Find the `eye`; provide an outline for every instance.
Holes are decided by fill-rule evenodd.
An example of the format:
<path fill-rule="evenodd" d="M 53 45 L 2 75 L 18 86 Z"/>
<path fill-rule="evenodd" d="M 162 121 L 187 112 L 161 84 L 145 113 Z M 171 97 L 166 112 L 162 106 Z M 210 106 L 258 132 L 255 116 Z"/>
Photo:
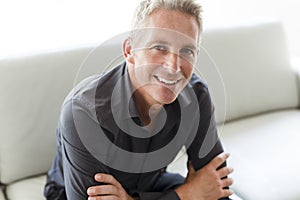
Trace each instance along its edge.
<path fill-rule="evenodd" d="M 151 48 L 159 51 L 168 51 L 167 47 L 162 45 L 156 45 Z"/>
<path fill-rule="evenodd" d="M 191 57 L 195 57 L 195 53 L 194 50 L 188 48 L 184 48 L 180 50 L 180 55 L 184 56 L 187 57 L 185 56 Z"/>

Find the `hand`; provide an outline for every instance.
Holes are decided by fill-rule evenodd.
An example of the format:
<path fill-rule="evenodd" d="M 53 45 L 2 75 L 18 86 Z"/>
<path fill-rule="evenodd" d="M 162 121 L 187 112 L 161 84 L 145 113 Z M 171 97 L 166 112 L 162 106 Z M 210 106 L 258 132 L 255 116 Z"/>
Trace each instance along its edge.
<path fill-rule="evenodd" d="M 95 180 L 99 182 L 103 183 L 106 185 L 101 185 L 89 187 L 87 191 L 88 196 L 89 194 L 88 200 L 134 200 L 131 196 L 130 197 L 122 186 L 112 175 L 99 173 L 95 175 Z"/>
<path fill-rule="evenodd" d="M 233 172 L 233 169 L 229 167 L 224 167 L 217 170 L 218 167 L 223 163 L 224 163 L 229 156 L 229 154 L 221 153 L 212 160 L 205 166 L 196 172 L 191 163 L 189 165 L 189 169 L 187 177 L 185 183 L 179 187 L 175 190 L 179 196 L 183 200 L 214 200 L 219 199 L 223 197 L 228 197 L 234 193 L 229 189 L 222 189 L 231 185 L 232 185 L 233 181 L 231 178 L 227 178 L 228 175 Z"/>

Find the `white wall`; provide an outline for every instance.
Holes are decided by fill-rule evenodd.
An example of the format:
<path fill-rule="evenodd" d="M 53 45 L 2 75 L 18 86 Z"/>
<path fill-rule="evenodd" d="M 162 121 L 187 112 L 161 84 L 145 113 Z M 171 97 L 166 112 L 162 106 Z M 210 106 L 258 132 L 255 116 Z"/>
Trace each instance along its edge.
<path fill-rule="evenodd" d="M 300 5 L 300 2 L 296 0 L 252 0 L 197 0 L 202 3 L 204 7 L 204 15 L 206 28 L 220 26 L 227 26 L 239 24 L 255 23 L 260 21 L 273 20 L 277 20 L 282 21 L 285 27 L 289 42 L 289 46 L 291 51 L 291 55 L 298 60 L 300 57 L 300 27 L 299 23 L 300 15 L 299 9 Z"/>
<path fill-rule="evenodd" d="M 112 36 L 128 30 L 133 11 L 139 0 L 52 0 L 0 0 L 0 24 L 1 28 L 0 37 L 0 57 L 37 51 L 61 48 L 104 41 Z M 272 0 L 197 0 L 203 4 L 204 10 L 203 15 L 205 28 L 221 26 L 227 26 L 257 22 L 262 20 L 271 19 L 283 20 L 288 36 L 292 55 L 300 58 L 300 28 L 298 21 L 300 14 L 297 10 L 300 5 L 299 1 L 295 0 L 286 0 L 284 1 Z"/>
<path fill-rule="evenodd" d="M 110 0 L 52 0 L 0 0 L 0 24 L 1 28 L 0 35 L 0 57 L 11 55 L 27 53 L 37 51 L 61 48 L 104 41 L 112 36 L 128 30 L 130 26 L 130 21 L 136 5 L 139 0 L 118 0 L 114 1 Z"/>

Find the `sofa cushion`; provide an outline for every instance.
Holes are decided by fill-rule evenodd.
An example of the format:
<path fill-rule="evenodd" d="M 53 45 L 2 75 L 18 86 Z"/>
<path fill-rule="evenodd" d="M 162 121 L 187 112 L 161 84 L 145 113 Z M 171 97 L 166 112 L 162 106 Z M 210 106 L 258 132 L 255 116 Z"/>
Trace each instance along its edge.
<path fill-rule="evenodd" d="M 299 144 L 300 138 L 300 110 L 285 110 L 287 111 L 274 112 L 245 119 L 225 124 L 224 128 L 220 127 L 220 135 L 226 150 L 231 153 L 229 161 L 229 165 L 234 167 L 235 171 L 232 175 L 234 179 L 233 189 L 242 197 L 246 199 L 255 199 L 259 200 L 272 199 L 300 199 L 300 192 L 299 188 L 300 182 L 300 161 L 299 157 L 300 153 L 300 148 Z"/>
<path fill-rule="evenodd" d="M 284 30 L 281 24 L 277 22 L 263 24 L 246 26 L 242 27 L 235 27 L 224 29 L 209 30 L 204 33 L 201 51 L 199 55 L 197 67 L 208 84 L 216 106 L 217 120 L 219 123 L 224 121 L 224 116 L 226 111 L 226 121 L 269 111 L 288 108 L 294 108 L 300 105 L 298 95 L 300 92 L 297 87 L 296 75 L 290 65 L 290 59 Z M 222 87 L 222 81 L 224 81 L 224 87 Z M 226 97 L 224 99 L 224 89 Z"/>
<path fill-rule="evenodd" d="M 0 61 L 0 118 L 1 124 L 0 139 L 0 182 L 7 183 L 26 177 L 38 174 L 44 173 L 49 169 L 54 156 L 55 148 L 55 132 L 60 108 L 64 98 L 73 86 L 77 70 L 89 51 L 85 48 L 74 51 L 70 51 L 52 52 L 39 55 L 17 58 L 8 58 Z"/>
<path fill-rule="evenodd" d="M 18 181 L 7 186 L 6 190 L 7 198 L 10 200 L 18 200 L 22 199 L 39 200 L 45 199 L 43 195 L 44 186 L 46 182 L 46 176 L 44 175 L 45 176 L 40 176 L 23 180 L 19 181 Z"/>

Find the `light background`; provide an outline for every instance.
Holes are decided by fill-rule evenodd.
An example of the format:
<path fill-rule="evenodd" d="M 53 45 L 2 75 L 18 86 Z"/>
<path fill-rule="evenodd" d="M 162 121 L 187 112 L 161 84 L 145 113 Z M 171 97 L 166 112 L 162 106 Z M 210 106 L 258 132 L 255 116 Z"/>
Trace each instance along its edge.
<path fill-rule="evenodd" d="M 30 54 L 38 52 L 91 44 L 98 43 L 118 34 L 129 30 L 133 11 L 140 0 L 44 0 L 0 0 L 0 57 L 14 56 L 21 54 Z M 300 26 L 299 24 L 300 14 L 299 10 L 300 2 L 296 0 L 283 0 L 285 1 L 274 0 L 198 0 L 203 6 L 204 28 L 226 27 L 240 25 L 244 25 L 272 20 L 279 20 L 283 22 L 286 29 L 292 59 L 300 59 Z"/>

